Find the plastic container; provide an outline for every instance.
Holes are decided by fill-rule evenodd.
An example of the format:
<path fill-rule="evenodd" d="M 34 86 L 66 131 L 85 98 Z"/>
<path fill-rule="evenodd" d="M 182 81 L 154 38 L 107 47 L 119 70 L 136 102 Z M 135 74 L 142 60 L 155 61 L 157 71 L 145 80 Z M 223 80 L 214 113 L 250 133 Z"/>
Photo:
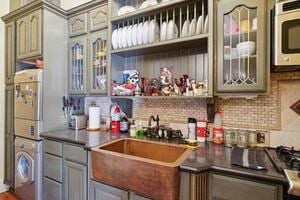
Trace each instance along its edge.
<path fill-rule="evenodd" d="M 205 120 L 199 119 L 201 120 L 197 120 L 197 140 L 200 142 L 205 142 L 206 138 L 206 137 L 207 121 Z"/>

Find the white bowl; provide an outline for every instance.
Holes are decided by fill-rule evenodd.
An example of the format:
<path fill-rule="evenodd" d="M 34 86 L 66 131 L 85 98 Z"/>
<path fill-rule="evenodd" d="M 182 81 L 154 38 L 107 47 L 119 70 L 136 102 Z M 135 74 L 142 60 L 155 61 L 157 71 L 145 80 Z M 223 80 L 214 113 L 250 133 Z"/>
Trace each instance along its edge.
<path fill-rule="evenodd" d="M 255 53 L 256 49 L 256 43 L 252 41 L 248 41 L 246 42 L 242 42 L 238 44 L 237 45 L 237 49 L 240 55 L 240 56 L 245 57 L 243 56 L 253 55 Z"/>

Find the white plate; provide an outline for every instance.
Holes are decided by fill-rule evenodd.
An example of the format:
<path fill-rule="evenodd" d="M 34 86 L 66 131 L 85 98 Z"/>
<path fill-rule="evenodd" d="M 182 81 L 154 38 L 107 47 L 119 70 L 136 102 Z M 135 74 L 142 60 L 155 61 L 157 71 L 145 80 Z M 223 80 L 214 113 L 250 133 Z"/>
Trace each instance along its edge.
<path fill-rule="evenodd" d="M 192 36 L 196 34 L 196 19 L 194 18 L 191 22 L 189 28 L 189 36 Z"/>
<path fill-rule="evenodd" d="M 205 19 L 203 31 L 203 33 L 208 33 L 208 14 Z"/>
<path fill-rule="evenodd" d="M 188 20 L 187 19 L 184 23 L 182 28 L 181 37 L 187 37 L 189 33 L 189 31 L 190 21 Z"/>
<path fill-rule="evenodd" d="M 203 23 L 202 19 L 203 21 L 202 16 L 199 16 L 197 23 L 196 32 L 196 34 L 201 34 L 203 30 Z"/>
<path fill-rule="evenodd" d="M 129 27 L 128 25 L 126 38 L 127 44 L 128 47 L 132 47 L 133 46 L 132 41 L 132 30 L 133 26 L 131 24 Z"/>
<path fill-rule="evenodd" d="M 156 22 L 158 21 L 152 20 L 151 20 L 149 24 L 149 43 L 151 43 L 158 42 L 159 40 L 159 33 L 160 35 L 159 24 Z"/>
<path fill-rule="evenodd" d="M 127 48 L 128 44 L 127 46 L 127 26 L 125 26 L 124 28 L 123 26 L 122 37 L 122 46 L 123 48 Z"/>
<path fill-rule="evenodd" d="M 145 0 L 147 1 L 143 2 L 139 8 L 140 9 L 145 9 L 145 8 L 153 6 L 158 4 L 156 0 Z"/>
<path fill-rule="evenodd" d="M 167 31 L 167 40 L 174 39 L 178 37 L 178 28 L 176 24 L 175 24 L 173 20 L 171 20 L 168 22 Z"/>
<path fill-rule="evenodd" d="M 126 14 L 132 12 L 136 11 L 136 9 L 134 7 L 130 6 L 125 6 L 121 7 L 118 11 L 118 16 Z"/>
<path fill-rule="evenodd" d="M 137 43 L 138 45 L 142 45 L 143 43 L 143 22 L 142 22 L 138 24 L 137 33 Z"/>
<path fill-rule="evenodd" d="M 137 41 L 137 36 L 138 24 L 134 24 L 132 28 L 132 44 L 133 46 L 137 46 L 138 42 Z"/>
<path fill-rule="evenodd" d="M 161 26 L 160 35 L 160 41 L 165 41 L 167 38 L 167 27 L 168 25 L 166 21 L 164 21 Z"/>
<path fill-rule="evenodd" d="M 119 28 L 118 31 L 118 39 L 117 37 L 118 42 L 118 46 L 119 48 L 123 48 L 123 44 L 122 39 L 123 28 Z"/>
<path fill-rule="evenodd" d="M 118 29 L 115 29 L 112 34 L 112 45 L 113 49 L 118 49 L 119 48 L 118 45 Z"/>
<path fill-rule="evenodd" d="M 148 44 L 149 42 L 149 21 L 145 21 L 143 25 L 143 30 L 142 34 L 143 38 L 143 44 Z"/>

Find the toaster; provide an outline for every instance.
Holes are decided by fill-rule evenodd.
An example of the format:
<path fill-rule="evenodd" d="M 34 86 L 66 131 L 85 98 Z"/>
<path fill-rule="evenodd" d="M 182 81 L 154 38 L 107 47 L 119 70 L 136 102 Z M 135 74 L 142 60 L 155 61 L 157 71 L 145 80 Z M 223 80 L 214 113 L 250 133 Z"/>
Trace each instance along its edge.
<path fill-rule="evenodd" d="M 69 124 L 69 128 L 75 130 L 85 129 L 87 126 L 87 116 L 85 115 L 72 115 L 70 118 Z"/>

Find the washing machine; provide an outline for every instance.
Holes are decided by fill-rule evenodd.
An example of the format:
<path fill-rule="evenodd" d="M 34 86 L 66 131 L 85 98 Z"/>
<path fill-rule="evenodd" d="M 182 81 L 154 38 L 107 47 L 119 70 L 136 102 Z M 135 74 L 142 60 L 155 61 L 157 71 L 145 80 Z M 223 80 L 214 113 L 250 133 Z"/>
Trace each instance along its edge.
<path fill-rule="evenodd" d="M 42 200 L 42 141 L 37 141 L 23 138 L 19 137 L 16 137 L 15 142 L 15 195 L 21 200 Z"/>

